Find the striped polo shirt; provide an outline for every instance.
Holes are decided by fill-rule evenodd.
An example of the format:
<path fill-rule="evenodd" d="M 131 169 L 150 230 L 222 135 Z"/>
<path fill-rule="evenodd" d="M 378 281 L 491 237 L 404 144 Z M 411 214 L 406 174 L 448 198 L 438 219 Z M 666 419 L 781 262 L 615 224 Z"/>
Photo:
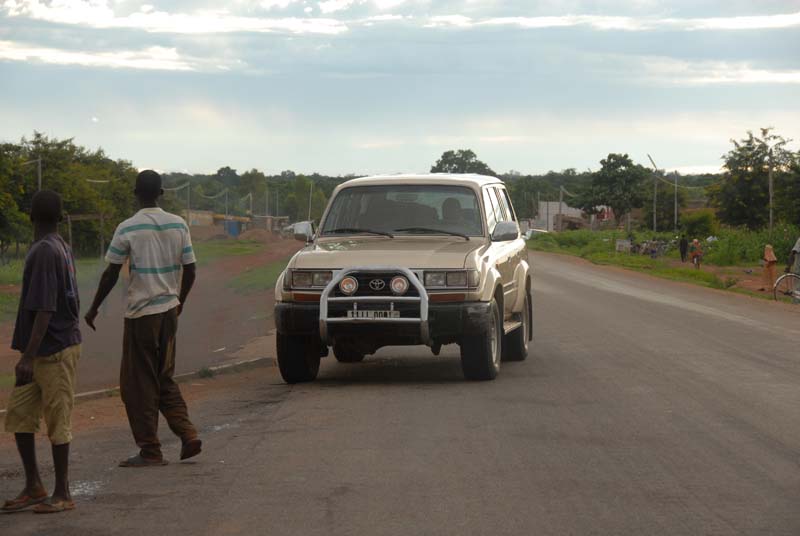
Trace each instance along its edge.
<path fill-rule="evenodd" d="M 106 255 L 106 262 L 113 264 L 123 264 L 130 259 L 130 273 L 126 318 L 134 318 L 166 312 L 179 305 L 179 294 L 182 266 L 196 262 L 188 227 L 183 219 L 160 208 L 146 208 L 140 210 L 131 218 L 123 222 L 118 226 Z"/>

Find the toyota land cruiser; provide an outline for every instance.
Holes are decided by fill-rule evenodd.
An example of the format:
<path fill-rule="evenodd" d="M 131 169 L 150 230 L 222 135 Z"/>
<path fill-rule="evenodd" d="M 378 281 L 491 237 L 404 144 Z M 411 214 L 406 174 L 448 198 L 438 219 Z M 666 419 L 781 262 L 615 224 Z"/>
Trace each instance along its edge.
<path fill-rule="evenodd" d="M 312 381 L 317 377 L 321 357 L 327 356 L 330 348 L 339 362 L 359 362 L 385 345 L 428 345 L 436 356 L 444 344 L 459 344 L 464 377 L 474 380 L 493 380 L 499 372 L 501 360 L 525 360 L 532 335 L 531 276 L 526 247 L 506 188 L 498 178 L 477 175 L 433 174 L 366 177 L 350 180 L 337 187 L 315 232 L 309 223 L 295 225 L 295 237 L 307 243 L 291 260 L 277 281 L 275 314 L 278 365 L 283 379 L 289 383 Z"/>

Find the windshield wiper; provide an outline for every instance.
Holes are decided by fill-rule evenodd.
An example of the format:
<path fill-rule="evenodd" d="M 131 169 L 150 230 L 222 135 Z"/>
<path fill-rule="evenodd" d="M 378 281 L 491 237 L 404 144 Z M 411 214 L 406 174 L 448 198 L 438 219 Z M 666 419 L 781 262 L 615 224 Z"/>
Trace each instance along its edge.
<path fill-rule="evenodd" d="M 423 227 L 410 227 L 404 228 L 394 229 L 394 232 L 417 232 L 434 233 L 438 233 L 461 237 L 469 241 L 470 237 L 465 234 L 446 230 Z"/>
<path fill-rule="evenodd" d="M 388 232 L 368 229 L 356 228 L 336 228 L 336 229 L 325 231 L 324 234 L 351 234 L 349 233 L 358 234 L 371 234 L 385 236 L 390 238 L 394 238 L 394 235 Z"/>

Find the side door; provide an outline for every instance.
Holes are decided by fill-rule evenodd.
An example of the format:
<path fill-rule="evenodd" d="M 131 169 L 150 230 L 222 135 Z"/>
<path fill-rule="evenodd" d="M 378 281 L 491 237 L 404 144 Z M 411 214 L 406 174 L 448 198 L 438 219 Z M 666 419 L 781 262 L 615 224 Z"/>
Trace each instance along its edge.
<path fill-rule="evenodd" d="M 514 277 L 518 260 L 516 253 L 515 240 L 505 242 L 492 242 L 492 248 L 494 252 L 494 260 L 496 268 L 501 275 L 504 295 L 504 316 L 508 318 L 512 315 L 517 293 Z M 504 197 L 503 188 L 495 185 L 484 188 L 484 202 L 490 204 L 495 215 L 496 222 L 507 221 L 514 221 L 514 215 L 509 206 L 503 201 Z"/>

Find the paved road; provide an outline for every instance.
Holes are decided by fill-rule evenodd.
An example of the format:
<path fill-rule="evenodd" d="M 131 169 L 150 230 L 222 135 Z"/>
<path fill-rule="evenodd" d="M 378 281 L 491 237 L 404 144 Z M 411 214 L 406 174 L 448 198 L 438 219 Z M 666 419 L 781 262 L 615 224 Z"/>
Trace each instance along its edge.
<path fill-rule="evenodd" d="M 505 365 L 495 383 L 464 383 L 455 350 L 449 349 L 438 360 L 421 351 L 391 349 L 360 365 L 324 364 L 318 383 L 290 388 L 281 384 L 273 369 L 263 369 L 263 381 L 253 381 L 222 399 L 195 406 L 196 419 L 204 425 L 207 450 L 198 462 L 135 472 L 113 469 L 114 460 L 129 452 L 124 428 L 91 434 L 76 441 L 75 481 L 80 490 L 80 510 L 55 520 L 25 515 L 0 517 L 0 533 L 33 534 L 47 526 L 58 527 L 59 534 L 138 534 L 401 535 L 418 534 L 531 535 L 800 535 L 800 313 L 779 305 L 581 264 L 573 260 L 536 254 L 535 264 L 536 341 L 526 362 Z M 11 493 L 15 488 L 8 474 L 0 481 L 1 493 Z M 11 468 L 15 460 L 3 456 L 0 468 Z"/>

